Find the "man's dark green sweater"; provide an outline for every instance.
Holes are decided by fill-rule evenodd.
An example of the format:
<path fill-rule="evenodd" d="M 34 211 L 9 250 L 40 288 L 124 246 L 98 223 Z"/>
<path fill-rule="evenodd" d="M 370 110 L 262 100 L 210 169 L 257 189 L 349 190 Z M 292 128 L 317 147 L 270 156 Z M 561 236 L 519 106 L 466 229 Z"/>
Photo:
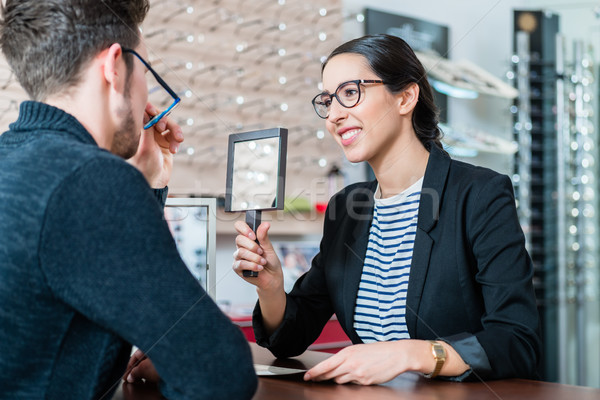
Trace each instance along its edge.
<path fill-rule="evenodd" d="M 0 138 L 0 399 L 109 399 L 123 373 L 133 344 L 141 348 L 152 360 L 161 378 L 161 390 L 169 399 L 242 399 L 251 397 L 257 386 L 249 348 L 242 334 L 218 308 L 188 271 L 180 257 L 162 213 L 166 190 L 153 192 L 141 174 L 122 159 L 98 147 L 93 138 L 74 117 L 56 108 L 38 102 L 26 102 L 21 105 L 19 118 Z"/>

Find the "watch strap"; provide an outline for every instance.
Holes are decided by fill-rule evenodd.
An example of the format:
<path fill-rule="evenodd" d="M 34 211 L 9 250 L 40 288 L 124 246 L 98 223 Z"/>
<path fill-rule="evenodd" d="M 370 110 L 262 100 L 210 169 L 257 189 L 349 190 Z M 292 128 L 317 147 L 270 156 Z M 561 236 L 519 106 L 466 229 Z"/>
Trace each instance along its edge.
<path fill-rule="evenodd" d="M 436 363 L 433 371 L 429 374 L 423 374 L 427 378 L 433 378 L 437 376 L 440 372 L 446 360 L 446 353 L 445 349 L 442 344 L 438 342 L 429 340 L 431 345 L 431 349 L 434 359 Z"/>

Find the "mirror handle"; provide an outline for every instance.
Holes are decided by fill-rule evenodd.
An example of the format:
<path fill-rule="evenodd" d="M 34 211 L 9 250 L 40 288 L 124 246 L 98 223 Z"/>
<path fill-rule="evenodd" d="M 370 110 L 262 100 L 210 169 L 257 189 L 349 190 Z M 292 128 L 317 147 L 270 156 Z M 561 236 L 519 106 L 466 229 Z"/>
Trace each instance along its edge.
<path fill-rule="evenodd" d="M 256 233 L 257 229 L 261 223 L 261 216 L 262 210 L 247 210 L 245 220 L 249 227 Z M 258 272 L 250 270 L 243 270 L 243 277 L 258 277 Z M 259 243 L 258 239 L 254 240 L 257 244 Z"/>

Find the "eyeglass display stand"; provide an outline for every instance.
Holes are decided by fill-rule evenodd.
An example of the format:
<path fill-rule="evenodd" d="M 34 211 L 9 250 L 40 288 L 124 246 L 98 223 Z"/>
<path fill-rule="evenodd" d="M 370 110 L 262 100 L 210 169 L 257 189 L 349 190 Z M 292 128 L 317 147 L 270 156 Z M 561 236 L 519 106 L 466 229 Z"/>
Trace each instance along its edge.
<path fill-rule="evenodd" d="M 588 331 L 598 324 L 600 314 L 597 298 L 599 236 L 598 229 L 597 168 L 595 164 L 599 158 L 597 146 L 598 138 L 592 118 L 595 105 L 593 104 L 594 80 L 591 55 L 585 52 L 583 41 L 573 42 L 573 60 L 567 63 L 564 38 L 559 35 L 556 40 L 557 64 L 556 68 L 557 140 L 556 154 L 557 158 L 557 281 L 557 338 L 559 382 L 587 386 L 597 385 L 598 379 L 595 373 L 600 365 L 596 357 L 591 357 L 598 349 L 597 340 L 590 337 Z"/>
<path fill-rule="evenodd" d="M 557 110 L 558 139 L 559 143 L 557 152 L 561 157 L 558 166 L 560 171 L 558 197 L 560 203 L 557 218 L 561 228 L 558 233 L 561 240 L 557 249 L 560 256 L 558 285 L 559 295 L 559 350 L 566 366 L 565 382 L 580 385 L 595 385 L 588 379 L 589 371 L 598 371 L 598 362 L 588 354 L 593 354 L 595 344 L 589 341 L 586 332 L 598 322 L 597 288 L 598 260 L 598 228 L 595 163 L 598 158 L 597 144 L 598 136 L 594 129 L 592 120 L 594 80 L 592 68 L 592 57 L 584 51 L 583 41 L 574 41 L 572 50 L 573 58 L 571 63 L 564 62 L 565 46 L 564 39 L 560 36 L 557 40 L 557 49 L 562 58 L 557 74 L 560 78 L 557 84 L 557 99 L 561 106 Z"/>
<path fill-rule="evenodd" d="M 566 191 L 567 177 L 567 150 L 569 146 L 570 127 L 569 122 L 568 99 L 565 87 L 565 56 L 564 41 L 561 36 L 557 34 L 556 43 L 556 73 L 557 77 L 556 86 L 557 122 L 557 229 L 557 297 L 558 359 L 558 376 L 561 381 L 566 380 L 567 356 L 567 346 L 566 339 L 568 335 L 567 326 L 567 303 L 566 296 L 567 266 L 567 225 L 566 221 L 567 209 L 567 196 Z"/>
<path fill-rule="evenodd" d="M 559 19 L 558 15 L 540 10 L 514 10 L 514 27 L 515 75 L 520 81 L 518 90 L 526 90 L 515 103 L 514 124 L 515 141 L 519 144 L 519 151 L 515 158 L 515 195 L 518 202 L 518 212 L 528 241 L 527 248 L 533 264 L 533 282 L 542 329 L 542 339 L 546 356 L 540 370 L 543 380 L 557 380 L 559 362 L 557 361 L 556 270 L 557 228 L 556 208 L 557 180 L 555 100 L 556 70 L 555 38 L 559 28 Z M 518 38 L 528 34 L 528 48 L 518 49 Z M 517 77 L 517 69 L 522 70 Z"/>
<path fill-rule="evenodd" d="M 577 385 L 585 385 L 584 378 L 586 367 L 586 343 L 585 339 L 586 325 L 585 316 L 586 312 L 585 291 L 585 258 L 587 251 L 585 237 L 586 222 L 584 218 L 578 218 L 583 213 L 586 201 L 585 191 L 587 185 L 582 182 L 582 178 L 585 174 L 586 168 L 582 165 L 585 155 L 583 149 L 587 134 L 587 121 L 583 111 L 585 107 L 584 96 L 584 86 L 582 85 L 583 73 L 582 61 L 583 57 L 583 45 L 582 41 L 575 41 L 573 48 L 573 73 L 571 82 L 573 87 L 574 100 L 572 105 L 575 113 L 571 131 L 571 143 L 577 143 L 576 150 L 572 151 L 572 174 L 574 178 L 571 183 L 573 193 L 578 192 L 580 196 L 578 201 L 573 200 L 573 208 L 578 210 L 577 218 L 571 215 L 573 226 L 577 229 L 572 231 L 573 241 L 571 251 L 578 247 L 579 251 L 572 251 L 572 259 L 571 268 L 574 278 L 571 282 L 574 289 L 567 292 L 568 301 L 575 306 L 576 346 L 576 357 Z"/>
<path fill-rule="evenodd" d="M 245 216 L 245 220 L 247 224 L 252 230 L 256 235 L 257 229 L 261 225 L 262 210 L 247 210 Z M 250 270 L 243 270 L 243 277 L 258 277 L 258 272 Z M 254 241 L 259 244 L 258 238 Z"/>
<path fill-rule="evenodd" d="M 578 242 L 582 249 L 577 253 L 576 268 L 577 276 L 575 281 L 577 285 L 578 323 L 577 332 L 579 364 L 578 384 L 584 386 L 598 386 L 600 381 L 596 373 L 600 368 L 600 360 L 590 355 L 598 352 L 599 347 L 596 340 L 588 336 L 591 329 L 600 323 L 600 305 L 598 301 L 598 274 L 600 267 L 597 255 L 600 251 L 598 244 L 600 240 L 598 228 L 600 221 L 598 217 L 599 203 L 597 193 L 598 172 L 597 164 L 599 159 L 598 146 L 598 131 L 594 129 L 593 110 L 597 109 L 596 87 L 593 66 L 594 57 L 590 46 L 586 52 L 583 41 L 578 41 L 575 46 L 575 58 L 577 85 L 581 90 L 577 91 L 576 98 L 580 105 L 575 110 L 577 132 L 580 140 L 577 150 L 579 154 L 577 158 L 580 169 L 577 181 L 580 186 L 579 192 L 583 194 L 580 204 L 578 204 L 577 225 Z"/>
<path fill-rule="evenodd" d="M 532 127 L 531 114 L 531 105 L 529 75 L 530 61 L 529 43 L 530 37 L 527 32 L 521 31 L 517 33 L 517 54 L 518 58 L 517 69 L 517 88 L 519 92 L 517 100 L 518 107 L 517 118 L 515 125 L 515 131 L 519 145 L 517 157 L 517 172 L 518 176 L 517 189 L 518 212 L 519 218 L 525 237 L 526 246 L 530 252 L 531 240 L 531 161 L 532 157 L 531 152 L 532 142 L 531 131 Z"/>

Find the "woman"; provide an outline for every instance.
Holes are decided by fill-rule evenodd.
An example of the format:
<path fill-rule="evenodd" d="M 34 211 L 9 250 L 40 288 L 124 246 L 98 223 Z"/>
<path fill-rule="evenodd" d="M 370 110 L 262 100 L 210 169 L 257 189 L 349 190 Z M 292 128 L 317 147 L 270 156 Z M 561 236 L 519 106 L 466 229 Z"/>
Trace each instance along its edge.
<path fill-rule="evenodd" d="M 532 268 L 516 213 L 511 180 L 492 171 L 450 159 L 441 146 L 436 107 L 423 67 L 405 41 L 389 35 L 371 35 L 347 42 L 333 51 L 322 67 L 323 92 L 312 100 L 317 114 L 326 120 L 326 127 L 351 162 L 368 161 L 377 180 L 348 186 L 330 200 L 325 217 L 323 240 L 309 271 L 298 280 L 290 294 L 284 292 L 281 265 L 268 238 L 269 223 L 263 223 L 254 234 L 244 222 L 236 223 L 237 237 L 233 268 L 240 277 L 245 269 L 260 271 L 258 278 L 244 278 L 257 287 L 258 301 L 253 318 L 257 342 L 281 357 L 299 355 L 314 341 L 334 312 L 353 344 L 305 373 L 305 379 L 370 384 L 385 382 L 406 371 L 418 371 L 430 377 L 441 376 L 454 380 L 495 379 L 512 377 L 535 378 L 540 351 L 538 316 L 532 284 Z"/>

